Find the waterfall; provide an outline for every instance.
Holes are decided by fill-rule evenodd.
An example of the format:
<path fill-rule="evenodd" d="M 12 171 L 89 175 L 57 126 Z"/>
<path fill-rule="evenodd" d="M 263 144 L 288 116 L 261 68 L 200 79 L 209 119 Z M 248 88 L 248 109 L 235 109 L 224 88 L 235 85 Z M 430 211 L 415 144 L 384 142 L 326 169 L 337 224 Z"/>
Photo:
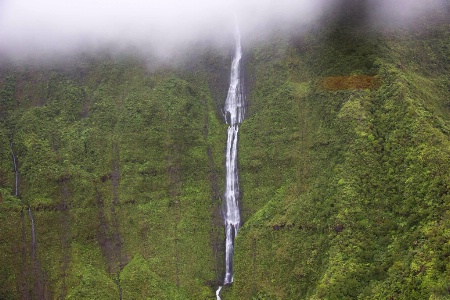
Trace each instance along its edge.
<path fill-rule="evenodd" d="M 35 224 L 34 219 L 30 206 L 28 206 L 27 210 L 28 214 L 31 224 L 31 250 L 32 260 L 34 261 L 36 257 L 36 243 Z M 17 159 L 14 153 L 13 148 L 13 143 L 11 139 L 10 144 L 11 156 L 12 156 L 14 171 L 15 176 L 15 180 L 14 195 L 19 198 L 19 173 Z"/>
<path fill-rule="evenodd" d="M 228 133 L 226 149 L 226 187 L 225 194 L 224 223 L 226 235 L 225 264 L 225 273 L 223 285 L 227 285 L 233 283 L 233 267 L 234 245 L 234 241 L 240 226 L 239 195 L 239 187 L 237 161 L 237 149 L 239 125 L 244 119 L 245 113 L 245 107 L 242 81 L 241 78 L 241 65 L 242 53 L 239 28 L 236 25 L 236 31 L 235 36 L 236 42 L 236 46 L 231 68 L 230 83 L 224 109 L 225 115 L 225 120 L 228 125 Z M 217 299 L 220 300 L 219 294 L 222 287 L 221 285 L 216 292 Z"/>
<path fill-rule="evenodd" d="M 35 225 L 33 215 L 30 207 L 28 207 L 28 215 L 30 219 L 31 225 L 31 239 L 32 237 L 31 246 L 31 255 L 33 262 L 35 261 L 36 257 L 36 242 Z"/>
<path fill-rule="evenodd" d="M 10 146 L 11 154 L 13 162 L 15 177 L 15 181 L 14 194 L 17 198 L 19 195 L 18 185 L 19 181 L 19 175 L 17 163 L 16 157 L 13 150 L 13 143 L 14 142 L 10 141 Z"/>

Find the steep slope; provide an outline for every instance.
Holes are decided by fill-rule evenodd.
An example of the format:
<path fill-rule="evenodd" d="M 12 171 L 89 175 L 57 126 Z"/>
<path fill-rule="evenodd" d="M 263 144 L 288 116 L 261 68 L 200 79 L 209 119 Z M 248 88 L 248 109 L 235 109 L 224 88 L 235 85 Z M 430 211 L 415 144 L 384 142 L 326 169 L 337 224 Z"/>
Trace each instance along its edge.
<path fill-rule="evenodd" d="M 377 31 L 354 26 L 349 22 L 314 35 L 304 35 L 292 41 L 277 41 L 258 48 L 251 55 L 251 72 L 255 82 L 250 115 L 242 127 L 240 168 L 246 219 L 236 243 L 235 285 L 228 290 L 228 298 L 237 299 L 448 299 L 450 295 L 449 193 L 450 179 L 448 174 L 450 163 L 449 55 L 450 29 L 447 14 L 439 22 L 428 18 L 418 28 Z"/>
<path fill-rule="evenodd" d="M 1 149 L 1 252 L 0 298 L 5 299 L 115 299 L 164 298 L 169 299 L 204 298 L 213 293 L 212 289 L 222 277 L 222 224 L 220 218 L 220 197 L 223 181 L 224 124 L 217 118 L 215 105 L 208 87 L 207 70 L 197 70 L 198 76 L 183 75 L 183 71 L 166 70 L 147 74 L 144 62 L 126 59 L 113 61 L 106 59 L 81 63 L 76 66 L 5 71 L 1 81 L 2 98 Z M 12 197 L 14 186 L 13 162 L 11 158 L 10 140 L 19 165 L 19 197 Z M 33 212 L 36 226 L 37 257 L 31 255 L 31 224 L 26 212 L 28 208 Z"/>
<path fill-rule="evenodd" d="M 249 103 L 248 118 L 241 124 L 239 154 L 243 225 L 236 240 L 234 284 L 223 289 L 223 299 L 447 299 L 450 295 L 450 225 L 449 204 L 450 126 L 449 27 L 447 11 L 425 20 L 416 28 L 375 29 L 363 26 L 358 18 L 343 18 L 295 36 L 279 35 L 271 41 L 245 50 L 246 84 Z M 224 180 L 226 129 L 220 110 L 225 99 L 231 57 L 211 50 L 183 64 L 149 71 L 140 59 L 81 58 L 67 65 L 3 68 L 0 79 L 0 299 L 211 299 L 223 278 L 224 232 L 221 214 Z M 18 162 L 18 197 L 14 196 L 15 178 L 11 147 Z M 32 226 L 29 211 L 33 214 L 36 243 L 32 243 Z"/>

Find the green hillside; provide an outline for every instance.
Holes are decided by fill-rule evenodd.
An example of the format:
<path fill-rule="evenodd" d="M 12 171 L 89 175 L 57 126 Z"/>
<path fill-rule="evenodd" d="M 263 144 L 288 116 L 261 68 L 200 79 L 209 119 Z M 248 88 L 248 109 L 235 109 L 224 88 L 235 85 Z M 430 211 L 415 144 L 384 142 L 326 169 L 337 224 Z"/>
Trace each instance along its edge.
<path fill-rule="evenodd" d="M 222 291 L 222 299 L 450 299 L 450 27 L 448 11 L 418 21 L 419 26 L 375 29 L 362 26 L 357 19 L 332 20 L 306 32 L 283 35 L 246 48 L 245 62 L 248 115 L 240 129 L 239 160 L 243 225 L 236 240 L 234 284 Z M 223 195 L 226 130 L 221 111 L 226 95 L 231 59 L 228 52 L 209 50 L 186 62 L 150 68 L 145 60 L 135 57 L 82 56 L 72 62 L 38 66 L 2 66 L 0 71 L 0 299 L 215 299 L 215 291 L 223 276 L 224 236 L 221 214 Z M 18 198 L 13 194 L 16 188 L 12 151 L 18 161 Z"/>

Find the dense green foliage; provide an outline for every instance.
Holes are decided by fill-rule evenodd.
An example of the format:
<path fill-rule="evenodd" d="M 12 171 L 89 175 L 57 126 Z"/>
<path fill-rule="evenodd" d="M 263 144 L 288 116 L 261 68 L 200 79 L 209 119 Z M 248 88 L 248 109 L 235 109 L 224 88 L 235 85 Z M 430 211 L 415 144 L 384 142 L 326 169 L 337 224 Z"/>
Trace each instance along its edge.
<path fill-rule="evenodd" d="M 343 26 L 327 34 L 334 37 L 329 44 L 320 40 L 320 36 L 304 36 L 289 46 L 278 43 L 256 49 L 252 67 L 256 83 L 253 104 L 255 112 L 243 123 L 240 143 L 242 184 L 244 189 L 244 210 L 246 221 L 237 238 L 235 285 L 229 291 L 229 298 L 238 299 L 450 299 L 450 253 L 449 176 L 450 156 L 449 57 L 450 29 L 449 24 L 382 33 L 364 32 Z M 380 84 L 369 90 L 324 90 L 321 81 L 325 76 L 375 75 Z M 258 53 L 271 53 L 269 58 L 259 59 Z M 279 60 L 274 53 L 274 48 L 285 55 Z"/>
<path fill-rule="evenodd" d="M 450 299 L 450 138 L 450 24 L 426 20 L 415 29 L 378 30 L 356 27 L 342 21 L 297 36 L 281 37 L 246 50 L 246 82 L 249 105 L 248 116 L 240 128 L 239 155 L 243 225 L 236 240 L 235 283 L 223 290 L 223 299 Z M 0 76 L 0 299 L 202 299 L 212 299 L 223 272 L 224 235 L 221 218 L 221 196 L 223 192 L 226 128 L 219 110 L 225 98 L 230 60 L 226 55 L 209 52 L 185 65 L 148 71 L 143 62 L 135 58 L 109 59 L 82 59 L 70 66 L 5 68 Z M 377 79 L 371 89 L 326 89 L 322 83 L 325 78 L 347 78 L 355 74 Z M 19 197 L 14 196 L 15 184 L 11 146 L 19 164 Z M 35 220 L 36 246 L 32 243 L 30 211 Z"/>
<path fill-rule="evenodd" d="M 119 298 L 119 292 L 127 299 L 152 298 L 184 299 L 188 296 L 199 299 L 208 297 L 221 276 L 221 255 L 218 250 L 222 242 L 221 222 L 212 223 L 220 217 L 219 189 L 222 185 L 222 155 L 225 139 L 222 122 L 217 119 L 207 80 L 200 78 L 193 84 L 171 70 L 147 75 L 142 62 L 126 59 L 119 61 L 103 60 L 89 63 L 80 70 L 48 70 L 11 72 L 2 78 L 2 125 L 1 146 L 2 160 L 1 247 L 2 263 L 0 299 L 35 298 L 106 299 Z M 31 256 L 31 226 L 26 210 L 30 206 L 36 225 L 37 258 Z M 19 165 L 19 198 L 10 196 L 15 186 L 10 140 Z"/>

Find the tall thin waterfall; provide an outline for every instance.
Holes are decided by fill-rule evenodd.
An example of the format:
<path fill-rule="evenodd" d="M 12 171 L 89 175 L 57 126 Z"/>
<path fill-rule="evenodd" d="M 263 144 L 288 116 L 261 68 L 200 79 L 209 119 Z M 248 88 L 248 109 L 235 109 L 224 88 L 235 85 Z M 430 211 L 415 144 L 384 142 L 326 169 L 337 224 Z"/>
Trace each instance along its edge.
<path fill-rule="evenodd" d="M 17 159 L 14 153 L 13 148 L 13 143 L 14 142 L 10 141 L 10 147 L 14 170 L 15 178 L 14 196 L 19 197 L 19 173 Z M 33 215 L 30 206 L 28 206 L 27 210 L 29 218 L 30 218 L 31 226 L 31 239 L 32 237 L 31 248 L 33 262 L 35 260 L 36 256 L 36 242 L 35 225 Z"/>
<path fill-rule="evenodd" d="M 236 46 L 231 68 L 230 83 L 224 109 L 226 122 L 229 126 L 226 150 L 226 183 L 225 198 L 224 219 L 226 235 L 225 264 L 225 274 L 223 284 L 226 285 L 233 282 L 233 267 L 234 241 L 240 226 L 239 197 L 240 199 L 237 162 L 237 149 L 239 125 L 244 119 L 245 113 L 245 99 L 243 91 L 243 86 L 241 78 L 241 65 L 242 53 L 239 28 L 236 25 L 236 31 L 235 36 L 236 42 Z M 216 292 L 217 299 L 221 299 L 219 295 L 221 286 Z"/>
<path fill-rule="evenodd" d="M 13 162 L 14 171 L 15 177 L 14 194 L 17 198 L 19 195 L 18 185 L 19 183 L 19 175 L 17 163 L 16 157 L 13 150 L 13 143 L 14 142 L 10 141 L 10 146 L 11 154 Z"/>

